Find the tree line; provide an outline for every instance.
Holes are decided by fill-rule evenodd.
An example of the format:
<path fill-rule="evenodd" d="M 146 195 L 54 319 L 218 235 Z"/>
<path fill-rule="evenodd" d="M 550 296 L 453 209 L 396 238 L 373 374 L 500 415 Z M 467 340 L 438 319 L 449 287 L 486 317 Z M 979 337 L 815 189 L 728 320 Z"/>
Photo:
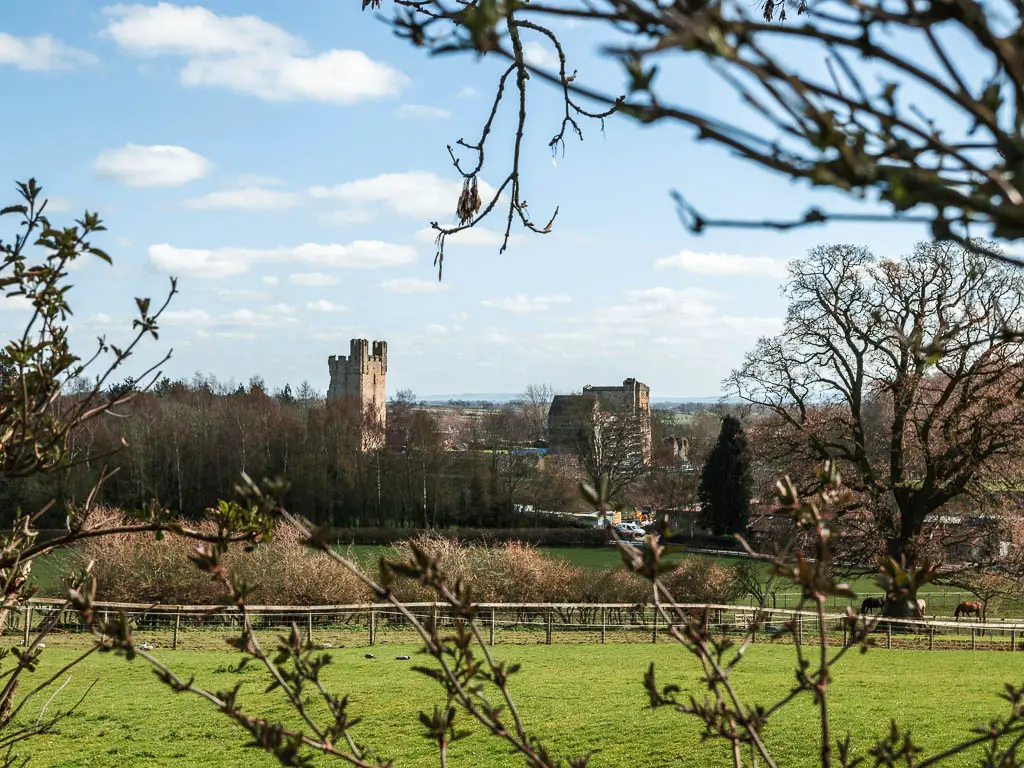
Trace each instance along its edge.
<path fill-rule="evenodd" d="M 558 526 L 550 519 L 523 514 L 522 506 L 549 511 L 588 511 L 577 490 L 581 481 L 593 482 L 585 445 L 578 456 L 545 458 L 515 449 L 544 444 L 549 393 L 532 386 L 521 399 L 480 409 L 471 417 L 459 417 L 459 408 L 428 408 L 407 391 L 399 392 L 388 403 L 385 448 L 374 451 L 360 451 L 361 415 L 345 400 L 327 400 L 307 382 L 270 391 L 258 376 L 245 385 L 218 381 L 215 377 L 197 374 L 188 380 L 163 378 L 142 392 L 131 378 L 108 386 L 103 395 L 117 406 L 71 431 L 69 443 L 70 468 L 24 478 L 0 477 L 1 524 L 9 526 L 17 509 L 39 509 L 54 501 L 41 520 L 48 527 L 63 527 L 66 508 L 87 498 L 101 475 L 110 474 L 94 497 L 96 502 L 124 509 L 137 509 L 155 502 L 174 514 L 192 520 L 202 519 L 212 499 L 229 497 L 240 475 L 288 478 L 288 505 L 313 521 L 341 527 L 485 527 Z M 692 505 L 696 496 L 696 475 L 679 470 L 678 461 L 663 444 L 666 435 L 684 435 L 691 458 L 700 463 L 716 438 L 720 417 L 709 411 L 699 411 L 681 426 L 668 411 L 654 411 L 653 430 L 656 449 L 652 466 L 633 474 L 617 500 L 626 505 L 659 509 Z M 69 410 L 92 389 L 87 381 L 69 383 L 59 406 Z"/>
<path fill-rule="evenodd" d="M 381 526 L 441 527 L 459 525 L 511 527 L 522 517 L 513 514 L 513 505 L 526 496 L 542 508 L 562 508 L 574 494 L 574 484 L 556 472 L 546 472 L 542 483 L 537 460 L 495 452 L 446 450 L 440 424 L 431 414 L 399 399 L 392 402 L 389 414 L 390 449 L 369 452 L 360 450 L 361 415 L 346 401 L 323 399 L 304 386 L 293 396 L 288 387 L 272 396 L 256 378 L 248 386 L 229 390 L 212 379 L 197 376 L 191 381 L 164 380 L 75 430 L 70 439 L 71 466 L 67 470 L 20 479 L 4 477 L 0 482 L 6 526 L 16 508 L 37 509 L 55 499 L 44 520 L 51 526 L 62 526 L 65 506 L 85 500 L 101 474 L 114 472 L 100 487 L 96 502 L 133 510 L 154 502 L 187 519 L 202 519 L 212 499 L 229 498 L 242 472 L 254 478 L 284 477 L 289 481 L 288 505 L 314 522 L 346 527 Z M 65 396 L 61 407 L 71 408 L 78 395 Z"/>

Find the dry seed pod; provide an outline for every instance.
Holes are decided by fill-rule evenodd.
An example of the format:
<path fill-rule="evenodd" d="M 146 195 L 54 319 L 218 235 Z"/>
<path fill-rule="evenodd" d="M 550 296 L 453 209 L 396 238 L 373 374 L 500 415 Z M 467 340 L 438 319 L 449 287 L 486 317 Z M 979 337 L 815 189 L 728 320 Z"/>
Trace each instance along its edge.
<path fill-rule="evenodd" d="M 476 177 L 474 176 L 464 180 L 463 188 L 458 201 L 457 208 L 457 214 L 461 224 L 467 224 L 481 208 L 481 202 L 478 191 L 478 183 Z"/>

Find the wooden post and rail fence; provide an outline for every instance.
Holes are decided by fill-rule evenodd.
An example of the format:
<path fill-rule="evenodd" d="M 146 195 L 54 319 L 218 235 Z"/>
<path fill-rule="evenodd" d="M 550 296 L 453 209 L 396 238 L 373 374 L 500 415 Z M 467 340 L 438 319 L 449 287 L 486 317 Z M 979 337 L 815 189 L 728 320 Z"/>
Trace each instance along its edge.
<path fill-rule="evenodd" d="M 851 637 L 849 619 L 845 613 L 828 613 L 823 627 L 816 612 L 787 609 L 759 609 L 741 605 L 681 604 L 675 608 L 613 603 L 478 603 L 475 622 L 490 645 L 505 643 L 654 643 L 671 641 L 673 633 L 693 617 L 703 617 L 708 633 L 739 639 L 750 630 L 753 643 L 819 643 L 823 633 L 829 645 L 846 645 Z M 255 631 L 282 634 L 292 627 L 304 629 L 307 641 L 329 645 L 340 643 L 352 645 L 419 641 L 414 629 L 402 611 L 390 603 L 311 606 L 250 606 L 247 613 Z M 1024 638 L 1024 620 L 957 621 L 949 618 L 926 617 L 919 619 L 868 618 L 875 623 L 871 635 L 876 646 L 887 648 L 990 650 L 1018 650 L 1020 638 Z M 121 612 L 133 623 L 135 636 L 172 650 L 203 647 L 202 639 L 239 632 L 243 620 L 238 607 L 218 605 L 161 605 L 107 602 L 95 604 L 96 613 L 105 618 Z M 61 614 L 46 642 L 60 646 L 60 640 L 87 631 L 77 614 L 59 600 L 34 599 L 13 607 L 3 634 L 26 646 L 42 622 Z M 445 603 L 411 603 L 401 606 L 425 626 L 453 627 L 456 620 Z"/>

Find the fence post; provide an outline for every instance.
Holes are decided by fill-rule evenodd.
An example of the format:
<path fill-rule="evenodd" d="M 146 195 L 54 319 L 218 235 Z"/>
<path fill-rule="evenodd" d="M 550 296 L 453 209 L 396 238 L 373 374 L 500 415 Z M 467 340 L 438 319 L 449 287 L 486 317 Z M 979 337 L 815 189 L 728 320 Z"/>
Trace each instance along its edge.
<path fill-rule="evenodd" d="M 847 622 L 843 619 L 842 626 L 843 635 L 842 644 L 845 648 L 848 644 L 847 637 L 847 633 L 848 629 L 847 626 Z"/>
<path fill-rule="evenodd" d="M 972 627 L 971 632 L 971 647 L 972 651 L 976 649 L 976 628 Z"/>
<path fill-rule="evenodd" d="M 490 623 L 489 643 L 492 647 L 495 643 L 495 607 L 491 606 Z"/>
<path fill-rule="evenodd" d="M 433 602 L 431 609 L 431 621 L 433 630 L 436 631 L 438 627 L 438 616 L 437 603 Z M 492 646 L 493 644 L 493 630 L 492 632 Z M 492 615 L 493 613 L 493 607 L 492 609 Z"/>
<path fill-rule="evenodd" d="M 887 649 L 891 650 L 892 646 L 892 627 L 890 622 L 887 626 Z"/>
<path fill-rule="evenodd" d="M 307 614 L 307 642 L 312 644 L 313 618 L 313 613 L 310 609 Z"/>
<path fill-rule="evenodd" d="M 657 606 L 652 607 L 651 638 L 652 643 L 657 643 L 657 631 L 658 625 Z"/>
<path fill-rule="evenodd" d="M 176 611 L 174 628 L 172 642 L 172 650 L 176 650 L 178 643 L 178 637 L 180 626 L 180 621 L 181 617 L 180 610 L 180 605 L 179 609 Z"/>
<path fill-rule="evenodd" d="M 934 626 L 929 626 L 929 650 L 934 650 Z"/>
<path fill-rule="evenodd" d="M 606 641 L 606 607 L 602 605 L 601 610 L 601 639 L 600 641 L 603 645 Z"/>
<path fill-rule="evenodd" d="M 27 606 L 25 613 L 25 617 L 23 639 L 23 646 L 27 647 L 29 644 L 30 628 L 33 608 L 31 604 Z"/>
<path fill-rule="evenodd" d="M 546 640 L 546 644 L 549 645 L 552 643 L 552 630 L 553 612 L 553 608 L 549 606 L 547 613 Z"/>
<path fill-rule="evenodd" d="M 1016 631 L 1011 629 L 1010 651 L 1012 652 L 1016 650 Z"/>
<path fill-rule="evenodd" d="M 369 633 L 369 642 L 371 646 L 375 645 L 376 623 L 376 610 L 372 606 L 370 610 Z"/>

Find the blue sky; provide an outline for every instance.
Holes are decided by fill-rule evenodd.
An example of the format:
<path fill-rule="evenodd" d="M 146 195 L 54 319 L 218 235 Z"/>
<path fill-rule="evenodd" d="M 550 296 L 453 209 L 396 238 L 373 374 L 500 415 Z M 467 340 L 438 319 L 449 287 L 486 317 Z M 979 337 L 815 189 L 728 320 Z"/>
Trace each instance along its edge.
<path fill-rule="evenodd" d="M 170 275 L 178 275 L 180 288 L 152 357 L 174 348 L 167 375 L 188 377 L 197 371 L 242 382 L 257 374 L 273 386 L 307 380 L 322 391 L 328 386 L 327 355 L 346 353 L 352 336 L 389 341 L 389 393 L 408 387 L 417 393 L 516 392 L 539 382 L 563 391 L 635 377 L 651 385 L 654 397 L 711 396 L 758 336 L 778 330 L 785 308 L 777 290 L 786 261 L 823 242 L 858 242 L 887 257 L 906 251 L 925 233 L 915 226 L 854 227 L 837 225 L 789 233 L 717 230 L 695 238 L 676 221 L 668 191 L 678 189 L 710 216 L 788 216 L 816 203 L 851 211 L 853 204 L 747 167 L 679 126 L 640 127 L 623 118 L 583 125 L 585 142 L 571 141 L 555 163 L 546 145 L 560 122 L 557 92 L 533 82 L 523 167 L 524 196 L 538 221 L 560 206 L 554 233 L 543 237 L 519 231 L 507 252 L 498 255 L 497 219 L 485 230 L 449 240 L 443 283 L 437 285 L 429 221 L 452 222 L 460 182 L 444 146 L 477 138 L 501 62 L 467 56 L 430 59 L 349 0 L 209 0 L 204 4 L 148 3 L 111 5 L 83 0 L 6 4 L 0 19 L 0 95 L 10 115 L 0 125 L 6 204 L 14 202 L 13 181 L 35 176 L 50 195 L 54 223 L 68 223 L 84 209 L 98 210 L 110 230 L 96 241 L 114 256 L 114 267 L 92 262 L 75 272 L 73 339 L 83 353 L 98 334 L 116 342 L 130 325 L 134 295 L 160 296 Z M 684 61 L 663 76 L 668 91 L 718 114 L 742 116 L 732 96 L 697 62 Z M 618 93 L 625 82 L 617 66 L 596 56 L 601 39 L 595 30 L 559 29 L 581 78 Z M 499 119 L 484 181 L 506 174 L 512 124 Z M 0 324 L 7 333 L 19 328 L 19 310 L 5 306 Z M 538 63 L 551 55 L 530 40 Z"/>

